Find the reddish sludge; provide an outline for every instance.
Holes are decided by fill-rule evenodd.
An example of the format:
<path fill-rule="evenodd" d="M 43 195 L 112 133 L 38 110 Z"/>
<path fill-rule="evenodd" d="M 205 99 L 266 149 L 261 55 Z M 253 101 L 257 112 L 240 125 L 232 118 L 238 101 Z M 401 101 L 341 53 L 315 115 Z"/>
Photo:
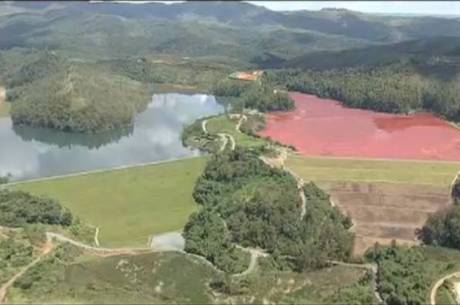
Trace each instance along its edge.
<path fill-rule="evenodd" d="M 267 115 L 267 127 L 259 134 L 271 138 L 285 144 L 294 146 L 302 154 L 306 156 L 321 156 L 396 159 L 432 160 L 460 161 L 460 131 L 445 121 L 431 114 L 399 115 L 381 113 L 365 110 L 346 108 L 339 102 L 333 100 L 319 98 L 312 95 L 297 93 L 290 93 L 297 107 L 293 112 L 282 112 Z"/>

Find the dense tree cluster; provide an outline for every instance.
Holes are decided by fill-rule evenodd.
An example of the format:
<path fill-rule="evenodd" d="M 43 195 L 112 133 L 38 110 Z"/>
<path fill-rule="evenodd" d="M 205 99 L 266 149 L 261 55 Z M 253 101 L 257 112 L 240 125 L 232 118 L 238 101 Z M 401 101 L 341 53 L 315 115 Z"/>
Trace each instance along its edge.
<path fill-rule="evenodd" d="M 226 233 L 226 229 L 224 223 L 221 218 L 210 209 L 205 209 L 192 215 L 184 229 L 184 236 L 186 240 L 186 251 L 192 253 L 200 255 L 204 257 L 218 267 L 218 268 L 227 272 L 235 273 L 242 272 L 247 266 L 248 262 L 246 253 L 236 247 L 231 241 Z"/>
<path fill-rule="evenodd" d="M 230 151 L 213 156 L 207 165 L 203 174 L 197 182 L 194 192 L 194 199 L 204 207 L 191 217 L 185 228 L 186 250 L 207 256 L 211 252 L 227 256 L 232 254 L 219 249 L 229 249 L 230 242 L 246 247 L 261 248 L 272 254 L 277 262 L 288 263 L 293 269 L 301 270 L 323 266 L 328 259 L 346 259 L 351 252 L 353 236 L 347 230 L 350 221 L 336 209 L 330 206 L 327 195 L 313 184 L 308 185 L 304 190 L 307 200 L 305 217 L 300 217 L 302 205 L 295 178 L 283 170 L 270 167 L 260 160 L 256 152 L 237 147 L 234 151 Z"/>
<path fill-rule="evenodd" d="M 248 82 L 243 81 L 226 79 L 219 82 L 212 89 L 213 94 L 217 96 L 229 96 L 237 98 L 234 107 L 239 108 L 257 109 L 262 112 L 291 110 L 295 107 L 294 103 L 287 93 L 274 90 L 273 87 L 262 78 L 262 81 Z"/>
<path fill-rule="evenodd" d="M 454 204 L 459 205 L 460 203 L 460 179 L 457 177 L 452 186 L 451 193 L 451 197 Z"/>
<path fill-rule="evenodd" d="M 22 191 L 16 191 L 0 190 L 0 225 L 10 227 L 20 227 L 29 224 L 43 224 L 67 226 L 71 225 L 73 218 L 69 210 L 63 208 L 57 200 L 42 197 L 38 197 Z"/>
<path fill-rule="evenodd" d="M 28 264 L 33 258 L 33 247 L 30 241 L 22 236 L 22 234 L 14 232 L 0 238 L 0 283 L 4 283 L 12 277 L 16 273 L 18 269 Z"/>
<path fill-rule="evenodd" d="M 11 116 L 15 125 L 23 124 L 35 127 L 47 127 L 66 131 L 95 133 L 132 125 L 135 114 L 144 109 L 150 100 L 149 90 L 146 86 L 131 80 L 113 77 L 94 71 L 89 71 L 83 68 L 73 68 L 36 81 L 22 89 L 17 99 L 12 102 Z"/>
<path fill-rule="evenodd" d="M 419 232 L 419 238 L 426 244 L 451 248 L 460 249 L 460 207 L 459 203 L 460 199 L 460 184 L 458 179 L 452 184 L 451 195 L 453 205 L 447 207 L 438 211 L 434 214 L 430 215 L 422 229 Z"/>
<path fill-rule="evenodd" d="M 431 281 L 426 272 L 423 271 L 423 266 L 426 262 L 426 259 L 421 252 L 414 248 L 406 248 L 393 246 L 382 249 L 377 249 L 370 255 L 378 265 L 378 290 L 385 304 L 391 305 L 414 304 L 426 304 L 425 296 L 431 285 Z"/>
<path fill-rule="evenodd" d="M 415 111 L 428 111 L 436 113 L 456 121 L 460 120 L 460 86 L 458 81 L 454 79 L 450 81 L 444 80 L 434 77 L 425 76 L 410 65 L 396 64 L 387 66 L 368 69 L 353 68 L 347 69 L 323 71 L 314 71 L 284 70 L 273 73 L 269 76 L 276 79 L 278 83 L 283 84 L 290 90 L 314 94 L 321 97 L 332 98 L 341 101 L 347 106 L 385 112 L 398 113 L 409 113 Z"/>
<path fill-rule="evenodd" d="M 420 238 L 427 244 L 452 248 L 460 249 L 460 206 L 455 205 L 439 211 L 431 215 L 426 222 L 420 233 Z"/>

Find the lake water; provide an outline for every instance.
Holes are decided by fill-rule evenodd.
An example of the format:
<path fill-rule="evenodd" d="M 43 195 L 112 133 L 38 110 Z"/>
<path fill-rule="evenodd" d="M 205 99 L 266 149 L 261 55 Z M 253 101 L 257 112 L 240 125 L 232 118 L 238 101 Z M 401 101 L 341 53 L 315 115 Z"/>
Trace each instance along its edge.
<path fill-rule="evenodd" d="M 337 101 L 319 98 L 312 95 L 297 93 L 290 93 L 296 104 L 295 111 L 267 115 L 267 128 L 260 133 L 283 143 L 295 146 L 301 154 L 309 156 L 355 157 L 366 158 L 433 160 L 460 161 L 460 130 L 454 127 L 444 120 L 431 114 L 425 113 L 410 115 L 399 115 L 347 108 Z"/>
<path fill-rule="evenodd" d="M 66 174 L 90 170 L 109 168 L 200 155 L 199 151 L 183 147 L 180 136 L 184 125 L 188 124 L 201 117 L 220 113 L 224 111 L 224 107 L 216 102 L 213 96 L 198 94 L 192 95 L 176 94 L 175 93 L 154 95 L 148 109 L 136 117 L 134 125 L 131 129 L 95 135 L 74 134 L 45 129 L 22 126 L 18 127 L 14 126 L 9 118 L 0 119 L 0 175 L 4 176 L 10 173 L 13 180 L 19 180 L 42 177 Z"/>

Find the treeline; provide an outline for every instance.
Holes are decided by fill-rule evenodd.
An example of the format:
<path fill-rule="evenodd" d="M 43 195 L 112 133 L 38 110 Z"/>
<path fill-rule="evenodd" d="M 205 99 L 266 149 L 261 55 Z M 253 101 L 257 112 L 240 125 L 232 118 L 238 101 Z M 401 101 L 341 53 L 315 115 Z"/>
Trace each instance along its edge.
<path fill-rule="evenodd" d="M 325 71 L 303 70 L 283 70 L 272 72 L 268 76 L 271 80 L 283 85 L 289 90 L 302 92 L 342 101 L 346 106 L 392 113 L 410 113 L 414 111 L 429 111 L 443 116 L 450 120 L 460 121 L 460 85 L 457 79 L 444 80 L 431 76 L 425 76 L 414 67 L 408 64 L 394 64 L 388 66 L 369 69 L 355 68 Z"/>
<path fill-rule="evenodd" d="M 0 225 L 10 227 L 22 227 L 28 224 L 43 224 L 68 226 L 72 225 L 73 217 L 69 210 L 62 207 L 59 202 L 53 199 L 42 197 L 38 197 L 22 191 L 16 191 L 0 190 Z"/>
<path fill-rule="evenodd" d="M 452 186 L 451 193 L 451 197 L 453 204 L 446 207 L 429 216 L 424 226 L 419 232 L 419 238 L 426 244 L 437 246 L 446 247 L 460 250 L 460 195 L 460 181 L 457 179 Z"/>
<path fill-rule="evenodd" d="M 249 82 L 241 81 L 237 80 L 225 79 L 216 83 L 212 90 L 212 93 L 217 96 L 229 97 L 233 97 L 237 98 L 233 104 L 234 109 L 243 109 L 241 108 L 256 109 L 261 112 L 278 111 L 284 111 L 293 109 L 295 105 L 293 101 L 287 93 L 274 90 L 274 88 L 262 78 L 261 81 Z"/>
<path fill-rule="evenodd" d="M 307 185 L 303 190 L 307 198 L 305 217 L 300 218 L 302 205 L 296 180 L 288 173 L 280 169 L 271 168 L 258 158 L 258 153 L 238 147 L 234 150 L 214 155 L 208 163 L 202 176 L 198 179 L 193 196 L 202 207 L 200 211 L 191 216 L 184 230 L 184 236 L 186 240 L 186 251 L 202 255 L 224 270 L 230 272 L 241 269 L 241 261 L 238 257 L 234 243 L 244 247 L 261 248 L 271 254 L 279 268 L 289 268 L 300 271 L 325 265 L 328 259 L 348 259 L 352 248 L 353 235 L 347 231 L 351 221 L 330 205 L 327 195 L 313 184 Z"/>
<path fill-rule="evenodd" d="M 220 64 L 211 64 L 207 61 L 196 61 L 191 59 L 184 61 L 180 59 L 159 60 L 154 57 L 140 57 L 136 58 L 121 58 L 97 62 L 97 69 L 108 70 L 112 73 L 125 76 L 133 80 L 145 83 L 157 85 L 162 84 L 167 84 L 189 86 L 195 88 L 201 92 L 209 92 L 216 81 L 222 79 L 232 71 L 232 67 Z"/>

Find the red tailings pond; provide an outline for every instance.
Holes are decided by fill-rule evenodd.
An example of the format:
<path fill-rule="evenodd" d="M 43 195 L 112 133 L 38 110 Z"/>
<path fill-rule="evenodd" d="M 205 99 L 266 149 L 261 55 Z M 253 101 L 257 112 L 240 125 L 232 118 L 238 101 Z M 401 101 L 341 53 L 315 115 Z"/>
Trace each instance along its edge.
<path fill-rule="evenodd" d="M 296 105 L 296 109 L 291 112 L 282 112 L 267 115 L 267 128 L 260 133 L 260 135 L 269 137 L 282 143 L 295 146 L 300 154 L 307 156 L 353 157 L 364 158 L 434 160 L 460 161 L 460 130 L 452 126 L 447 122 L 430 114 L 397 115 L 343 107 L 341 103 L 333 100 L 319 98 L 312 95 L 297 93 L 289 93 Z"/>

